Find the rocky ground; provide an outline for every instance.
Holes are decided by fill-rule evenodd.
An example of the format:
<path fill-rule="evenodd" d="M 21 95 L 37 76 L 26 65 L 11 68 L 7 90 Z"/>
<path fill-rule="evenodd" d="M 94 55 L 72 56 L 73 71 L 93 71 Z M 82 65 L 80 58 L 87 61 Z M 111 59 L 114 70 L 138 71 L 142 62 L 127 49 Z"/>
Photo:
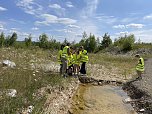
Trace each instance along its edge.
<path fill-rule="evenodd" d="M 138 80 L 132 83 L 133 85 L 137 87 L 137 89 L 143 90 L 144 91 L 152 97 L 152 82 L 151 84 L 152 78 L 152 59 L 149 59 L 145 61 L 145 71 L 143 75 L 142 76 L 142 80 Z"/>
<path fill-rule="evenodd" d="M 152 82 L 151 84 L 152 78 L 152 70 L 151 72 L 152 64 L 152 59 L 149 59 L 145 61 L 145 71 L 143 75 L 142 74 L 142 79 L 140 80 L 136 80 L 128 83 L 124 85 L 124 90 L 126 90 L 128 94 L 133 100 L 132 104 L 139 113 L 146 114 L 152 114 Z"/>

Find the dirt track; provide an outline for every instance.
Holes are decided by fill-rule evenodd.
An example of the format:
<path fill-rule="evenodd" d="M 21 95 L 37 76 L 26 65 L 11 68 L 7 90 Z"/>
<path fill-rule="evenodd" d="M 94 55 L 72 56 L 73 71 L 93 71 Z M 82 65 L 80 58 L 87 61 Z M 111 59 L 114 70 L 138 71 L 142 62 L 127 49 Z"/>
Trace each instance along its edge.
<path fill-rule="evenodd" d="M 136 88 L 145 92 L 150 96 L 152 97 L 152 58 L 145 61 L 145 71 L 143 75 L 142 76 L 142 80 L 139 80 L 132 83 L 135 87 L 138 87 Z"/>
<path fill-rule="evenodd" d="M 144 114 L 152 114 L 152 82 L 151 84 L 152 78 L 152 59 L 149 59 L 145 61 L 145 71 L 143 75 L 142 76 L 142 80 L 136 80 L 132 82 L 129 82 L 123 86 L 124 90 L 126 90 L 128 94 L 128 95 L 135 101 L 131 103 L 133 107 L 134 107 L 137 112 Z M 140 111 L 141 109 L 145 111 Z"/>

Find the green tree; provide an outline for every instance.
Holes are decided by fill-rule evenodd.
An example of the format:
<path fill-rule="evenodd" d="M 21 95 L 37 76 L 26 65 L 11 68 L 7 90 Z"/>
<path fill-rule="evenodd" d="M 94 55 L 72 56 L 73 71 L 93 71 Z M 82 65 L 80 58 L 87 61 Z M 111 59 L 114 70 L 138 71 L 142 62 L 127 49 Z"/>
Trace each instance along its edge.
<path fill-rule="evenodd" d="M 14 46 L 17 39 L 17 33 L 14 32 L 10 38 L 9 41 L 9 46 Z"/>
<path fill-rule="evenodd" d="M 47 48 L 48 46 L 48 37 L 44 32 L 43 34 L 39 36 L 39 47 L 42 48 Z"/>
<path fill-rule="evenodd" d="M 114 45 L 119 47 L 124 51 L 129 51 L 133 49 L 133 46 L 135 41 L 135 37 L 132 33 L 131 35 L 126 36 L 128 35 L 123 36 L 125 37 L 120 37 L 117 39 L 115 39 L 114 44 Z"/>
<path fill-rule="evenodd" d="M 125 40 L 123 44 L 123 50 L 125 51 L 129 51 L 133 49 L 133 47 L 135 40 L 135 36 L 132 34 L 130 35 L 126 37 L 125 36 Z"/>
<path fill-rule="evenodd" d="M 107 48 L 108 47 L 112 44 L 112 39 L 111 41 L 110 35 L 107 34 L 109 33 L 105 33 L 103 37 L 102 43 L 101 43 L 103 48 Z"/>
<path fill-rule="evenodd" d="M 5 36 L 3 32 L 1 32 L 0 37 L 0 47 L 3 47 L 4 45 L 5 40 Z"/>
<path fill-rule="evenodd" d="M 25 38 L 25 44 L 28 48 L 29 47 L 32 45 L 32 38 L 31 34 L 27 37 L 29 38 Z"/>
<path fill-rule="evenodd" d="M 63 44 L 67 45 L 65 44 L 69 43 L 67 39 L 65 38 L 63 42 Z"/>
<path fill-rule="evenodd" d="M 86 32 L 84 31 L 82 34 L 82 39 L 87 39 L 88 37 Z"/>
<path fill-rule="evenodd" d="M 94 52 L 96 48 L 97 45 L 96 40 L 94 35 L 90 34 L 89 39 L 88 37 L 89 41 L 89 45 L 88 50 L 90 52 Z"/>
<path fill-rule="evenodd" d="M 87 33 L 84 31 L 82 34 L 82 39 L 80 41 L 78 46 L 83 46 L 86 50 L 88 47 L 88 39 L 87 41 L 88 38 Z"/>
<path fill-rule="evenodd" d="M 11 36 L 9 35 L 5 38 L 4 45 L 7 47 L 11 46 L 10 45 L 10 40 Z"/>

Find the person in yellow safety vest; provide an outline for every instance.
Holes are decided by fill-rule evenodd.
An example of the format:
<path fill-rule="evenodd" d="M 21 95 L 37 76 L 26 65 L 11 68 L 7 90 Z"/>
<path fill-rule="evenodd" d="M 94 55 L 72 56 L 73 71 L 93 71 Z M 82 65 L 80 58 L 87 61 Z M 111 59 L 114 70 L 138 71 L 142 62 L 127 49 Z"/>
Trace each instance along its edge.
<path fill-rule="evenodd" d="M 81 52 L 80 53 L 81 57 L 80 60 L 82 64 L 81 65 L 80 73 L 82 74 L 86 74 L 86 63 L 87 63 L 89 59 L 88 58 L 88 54 L 86 49 L 85 51 L 83 46 L 81 46 L 80 49 Z"/>
<path fill-rule="evenodd" d="M 68 56 L 68 67 L 67 72 L 69 76 L 72 76 L 73 66 L 73 64 L 74 62 L 72 53 L 70 52 Z M 72 49 L 71 47 L 70 50 Z"/>
<path fill-rule="evenodd" d="M 57 60 L 58 58 L 58 62 L 60 65 L 60 75 L 62 73 L 62 69 L 63 65 L 61 61 L 62 53 L 64 46 L 65 45 L 61 45 L 61 47 L 58 53 Z"/>
<path fill-rule="evenodd" d="M 81 57 L 79 49 L 75 50 L 75 51 L 73 55 L 74 63 L 74 76 L 78 75 L 80 70 L 80 57 Z"/>
<path fill-rule="evenodd" d="M 63 66 L 62 67 L 62 73 L 63 77 L 66 77 L 67 75 L 66 70 L 67 72 L 68 62 L 68 55 L 70 52 L 70 47 L 69 49 L 70 44 L 68 42 L 67 44 L 63 49 L 62 53 L 61 60 Z"/>
<path fill-rule="evenodd" d="M 140 59 L 138 61 L 138 62 L 136 66 L 136 70 L 138 77 L 137 79 L 142 79 L 142 74 L 144 71 L 144 59 L 138 54 L 136 54 L 135 57 Z"/>

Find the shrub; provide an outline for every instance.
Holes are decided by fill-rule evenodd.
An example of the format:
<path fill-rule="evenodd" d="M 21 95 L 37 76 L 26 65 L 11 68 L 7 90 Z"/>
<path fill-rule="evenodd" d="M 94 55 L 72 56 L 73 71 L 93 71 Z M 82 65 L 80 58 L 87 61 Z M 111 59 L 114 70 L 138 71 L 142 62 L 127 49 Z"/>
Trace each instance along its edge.
<path fill-rule="evenodd" d="M 128 51 L 132 50 L 134 45 L 135 39 L 134 35 L 132 34 L 128 36 L 126 34 L 124 37 L 120 37 L 120 38 L 115 40 L 114 45 L 119 47 L 124 51 Z"/>

